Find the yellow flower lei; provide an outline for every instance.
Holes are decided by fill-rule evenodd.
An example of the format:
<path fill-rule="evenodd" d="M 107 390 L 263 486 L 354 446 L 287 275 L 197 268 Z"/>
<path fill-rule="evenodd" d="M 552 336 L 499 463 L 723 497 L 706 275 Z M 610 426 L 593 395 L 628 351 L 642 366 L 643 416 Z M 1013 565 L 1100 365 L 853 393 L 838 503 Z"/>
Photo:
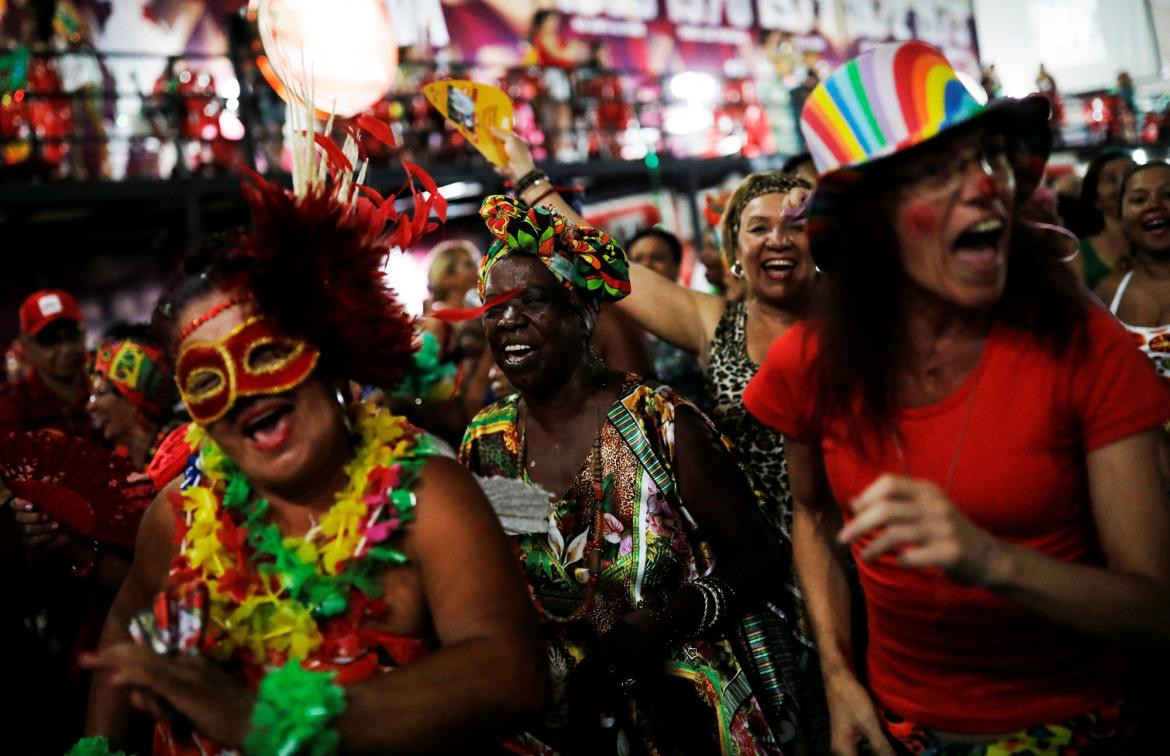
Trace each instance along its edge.
<path fill-rule="evenodd" d="M 240 649 L 249 649 L 253 660 L 261 665 L 288 658 L 306 659 L 323 641 L 317 617 L 334 615 L 346 607 L 346 596 L 326 595 L 333 608 L 313 607 L 293 597 L 300 580 L 268 561 L 252 568 L 258 552 L 242 544 L 244 534 L 252 546 L 254 533 L 247 533 L 248 523 L 232 524 L 226 502 L 243 479 L 228 456 L 194 423 L 185 438 L 199 453 L 198 471 L 206 484 L 187 486 L 181 496 L 187 529 L 180 544 L 180 556 L 208 587 L 210 632 L 215 636 L 211 656 L 225 661 Z M 349 483 L 337 495 L 334 504 L 304 536 L 281 537 L 279 547 L 270 544 L 266 554 L 294 554 L 289 563 L 322 576 L 340 576 L 347 567 L 360 564 L 366 572 L 406 560 L 399 552 L 378 545 L 411 516 L 414 500 L 407 489 L 427 452 L 418 435 L 403 419 L 373 405 L 361 404 L 355 427 L 359 438 L 355 455 L 345 469 Z M 329 585 L 346 593 L 355 586 L 371 596 L 379 593 L 377 582 L 360 576 L 352 580 L 335 579 Z M 263 515 L 267 504 L 260 500 L 247 518 L 255 525 Z M 371 493 L 371 477 L 388 484 Z M 248 499 L 247 485 L 234 495 Z"/>

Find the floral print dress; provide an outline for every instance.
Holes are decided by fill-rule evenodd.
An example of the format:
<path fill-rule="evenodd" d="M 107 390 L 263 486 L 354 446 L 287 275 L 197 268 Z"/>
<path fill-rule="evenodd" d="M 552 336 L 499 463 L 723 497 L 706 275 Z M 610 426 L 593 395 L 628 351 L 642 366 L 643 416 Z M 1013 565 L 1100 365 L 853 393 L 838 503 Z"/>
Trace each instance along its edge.
<path fill-rule="evenodd" d="M 672 389 L 628 379 L 600 432 L 600 454 L 586 459 L 568 491 L 550 503 L 547 531 L 512 536 L 534 600 L 540 612 L 554 679 L 554 701 L 536 738 L 556 748 L 561 742 L 581 752 L 766 754 L 781 753 L 730 642 L 726 640 L 676 642 L 670 647 L 660 680 L 636 691 L 617 711 L 603 713 L 594 732 L 583 732 L 574 712 L 570 675 L 592 642 L 614 627 L 623 616 L 641 606 L 662 606 L 674 590 L 708 570 L 712 558 L 693 521 L 671 489 L 663 491 L 627 440 L 631 426 L 653 449 L 652 460 L 673 480 L 675 409 L 691 405 Z M 519 418 L 519 397 L 515 394 L 482 410 L 469 425 L 459 457 L 476 475 L 505 477 L 532 483 L 524 468 L 524 440 Z M 590 590 L 586 547 L 594 522 L 602 523 L 602 555 L 596 587 Z"/>

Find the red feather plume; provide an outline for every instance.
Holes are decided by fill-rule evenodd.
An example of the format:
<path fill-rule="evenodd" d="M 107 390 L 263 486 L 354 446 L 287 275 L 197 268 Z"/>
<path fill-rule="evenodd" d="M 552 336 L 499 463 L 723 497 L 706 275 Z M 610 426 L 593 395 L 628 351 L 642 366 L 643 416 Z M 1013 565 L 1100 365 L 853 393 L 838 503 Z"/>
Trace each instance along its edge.
<path fill-rule="evenodd" d="M 351 210 L 320 190 L 301 198 L 294 198 L 280 186 L 267 182 L 245 185 L 245 196 L 253 210 L 253 227 L 237 252 L 253 260 L 249 283 L 261 310 L 276 319 L 284 331 L 318 345 L 325 363 L 341 376 L 371 385 L 395 386 L 412 352 L 413 322 L 384 281 L 383 271 L 389 250 L 383 231 L 369 221 L 374 213 Z"/>
<path fill-rule="evenodd" d="M 406 249 L 438 224 L 428 221 L 432 212 L 445 222 L 447 206 L 434 181 L 421 167 L 405 161 L 406 183 L 389 197 L 359 183 L 342 201 L 335 197 L 339 174 L 352 175 L 353 165 L 336 143 L 319 133 L 312 140 L 325 152 L 331 180 L 309 188 L 305 196 L 296 197 L 281 186 L 247 170 L 243 193 L 252 210 L 253 226 L 235 253 L 251 259 L 248 285 L 263 312 L 275 318 L 283 330 L 318 346 L 325 365 L 342 377 L 377 386 L 396 386 L 413 352 L 414 323 L 385 282 L 384 269 L 390 249 Z M 394 138 L 388 126 L 372 118 L 359 117 L 350 125 L 390 144 Z M 413 213 L 398 212 L 394 202 L 403 194 L 413 200 Z"/>

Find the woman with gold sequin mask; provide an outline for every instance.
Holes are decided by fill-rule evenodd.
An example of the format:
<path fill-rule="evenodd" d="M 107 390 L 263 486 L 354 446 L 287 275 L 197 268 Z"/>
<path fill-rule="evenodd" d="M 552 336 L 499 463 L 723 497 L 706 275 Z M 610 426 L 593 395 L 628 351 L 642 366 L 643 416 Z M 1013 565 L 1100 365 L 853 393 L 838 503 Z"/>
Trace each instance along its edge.
<path fill-rule="evenodd" d="M 546 669 L 535 621 L 505 537 L 472 477 L 452 460 L 436 456 L 426 436 L 386 410 L 348 397 L 348 381 L 393 387 L 412 356 L 414 325 L 382 281 L 387 251 L 425 229 L 426 202 L 417 223 L 402 215 L 389 231 L 378 207 L 337 198 L 328 179 L 297 196 L 254 175 L 244 191 L 253 211 L 253 229 L 245 235 L 215 238 L 187 259 L 156 310 L 156 322 L 169 337 L 177 385 L 193 422 L 186 438 L 193 451 L 190 464 L 149 509 L 140 528 L 135 562 L 107 620 L 100 649 L 81 663 L 101 673 L 91 696 L 88 726 L 92 734 L 123 739 L 130 704 L 156 715 L 155 753 L 415 752 L 441 750 L 485 751 L 544 704 Z"/>

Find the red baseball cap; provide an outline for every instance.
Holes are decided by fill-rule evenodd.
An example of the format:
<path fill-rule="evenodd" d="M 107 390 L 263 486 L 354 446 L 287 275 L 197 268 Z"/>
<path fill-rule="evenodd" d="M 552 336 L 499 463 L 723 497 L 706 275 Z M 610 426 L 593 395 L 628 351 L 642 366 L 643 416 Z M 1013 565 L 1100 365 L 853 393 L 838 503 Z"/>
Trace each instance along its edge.
<path fill-rule="evenodd" d="M 82 319 L 80 309 L 74 298 L 63 290 L 46 289 L 34 293 L 25 299 L 20 308 L 19 315 L 21 333 L 34 336 L 46 326 L 58 320 L 69 320 L 80 323 Z"/>

